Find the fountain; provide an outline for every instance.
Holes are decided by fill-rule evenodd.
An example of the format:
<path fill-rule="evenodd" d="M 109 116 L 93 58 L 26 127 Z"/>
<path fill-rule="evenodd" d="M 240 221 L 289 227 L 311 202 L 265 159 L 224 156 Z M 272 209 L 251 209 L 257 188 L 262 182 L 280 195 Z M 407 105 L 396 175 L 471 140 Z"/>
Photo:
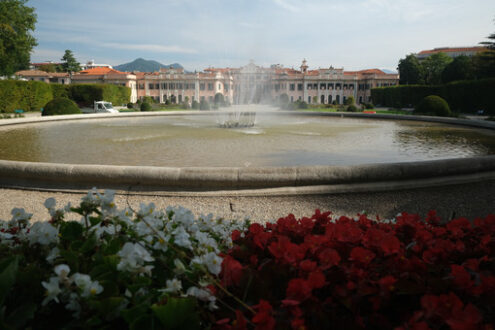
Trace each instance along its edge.
<path fill-rule="evenodd" d="M 230 111 L 159 113 L 131 113 L 115 115 L 76 115 L 13 120 L 0 123 L 0 185 L 4 187 L 49 187 L 55 189 L 86 189 L 94 186 L 141 190 L 213 192 L 217 191 L 256 194 L 252 189 L 262 189 L 264 194 L 281 192 L 291 194 L 332 191 L 351 191 L 366 184 L 367 190 L 424 185 L 445 180 L 492 180 L 495 176 L 495 132 L 493 123 L 447 118 L 421 118 L 410 116 L 371 115 L 351 113 L 320 113 L 285 111 L 274 111 L 263 106 L 236 106 Z M 484 127 L 474 130 L 465 125 Z"/>

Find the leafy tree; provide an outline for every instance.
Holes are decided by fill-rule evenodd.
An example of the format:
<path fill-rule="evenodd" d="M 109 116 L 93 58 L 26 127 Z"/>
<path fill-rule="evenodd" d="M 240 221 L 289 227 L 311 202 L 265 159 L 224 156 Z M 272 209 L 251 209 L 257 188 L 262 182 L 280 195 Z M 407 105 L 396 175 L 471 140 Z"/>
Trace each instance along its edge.
<path fill-rule="evenodd" d="M 441 75 L 443 83 L 446 83 L 458 80 L 469 80 L 474 78 L 474 70 L 473 61 L 467 56 L 462 55 L 455 58 L 451 63 L 446 66 Z"/>
<path fill-rule="evenodd" d="M 399 60 L 398 69 L 397 67 L 400 77 L 400 81 L 398 82 L 402 85 L 417 84 L 424 84 L 424 70 L 422 66 L 417 58 L 414 54 L 411 54 L 402 59 Z"/>
<path fill-rule="evenodd" d="M 0 0 L 0 75 L 11 75 L 17 71 L 28 68 L 30 61 L 30 54 L 33 47 L 37 45 L 36 39 L 32 36 L 30 31 L 35 31 L 36 15 L 33 8 L 25 6 L 26 0 Z"/>
<path fill-rule="evenodd" d="M 447 66 L 453 61 L 449 56 L 442 52 L 436 53 L 430 56 L 423 61 L 422 65 L 424 69 L 425 75 L 425 80 L 426 84 L 431 85 L 436 85 L 442 83 L 442 73 Z"/>
<path fill-rule="evenodd" d="M 64 72 L 77 72 L 81 70 L 80 63 L 76 61 L 76 60 L 71 50 L 65 50 L 65 53 L 61 60 L 62 60 L 62 67 Z"/>
<path fill-rule="evenodd" d="M 495 32 L 488 36 L 489 41 L 486 41 L 479 43 L 486 46 L 488 50 L 477 55 L 473 58 L 475 69 L 475 71 L 477 78 L 488 78 L 495 77 Z"/>
<path fill-rule="evenodd" d="M 348 96 L 350 97 L 346 98 L 345 105 L 353 105 L 355 102 L 355 100 L 353 96 Z"/>
<path fill-rule="evenodd" d="M 57 69 L 55 64 L 54 64 L 48 63 L 50 64 L 45 64 L 40 66 L 39 69 L 40 70 L 42 71 L 51 73 L 52 72 L 57 72 Z"/>

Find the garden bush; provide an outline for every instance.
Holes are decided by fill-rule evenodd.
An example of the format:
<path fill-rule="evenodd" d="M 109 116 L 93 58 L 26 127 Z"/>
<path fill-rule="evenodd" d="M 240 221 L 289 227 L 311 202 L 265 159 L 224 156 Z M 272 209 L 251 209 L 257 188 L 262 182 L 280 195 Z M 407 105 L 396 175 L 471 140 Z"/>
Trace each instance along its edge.
<path fill-rule="evenodd" d="M 12 113 L 17 109 L 21 109 L 25 111 L 39 111 L 43 106 L 45 104 L 52 99 L 52 91 L 49 84 L 43 82 L 35 81 L 1 80 L 0 83 L 0 111 L 6 113 Z"/>
<path fill-rule="evenodd" d="M 140 111 L 152 111 L 152 107 L 150 103 L 146 102 L 142 102 L 144 103 L 141 103 L 140 107 Z"/>
<path fill-rule="evenodd" d="M 115 105 L 125 104 L 129 102 L 130 98 L 130 88 L 126 87 L 109 84 L 72 84 L 69 88 L 71 99 L 81 106 L 88 107 L 93 107 L 94 101 L 107 101 L 112 103 Z"/>
<path fill-rule="evenodd" d="M 11 221 L 0 221 L 0 324 L 5 328 L 69 329 L 73 328 L 192 329 L 490 329 L 495 322 L 495 214 L 469 221 L 463 217 L 443 222 L 432 210 L 423 221 L 418 215 L 402 213 L 390 220 L 370 219 L 365 215 L 333 217 L 330 212 L 316 211 L 312 217 L 297 219 L 292 215 L 265 224 L 229 221 L 209 215 L 195 218 L 190 211 L 180 207 L 169 207 L 162 212 L 152 204 L 142 204 L 137 212 L 129 207 L 119 210 L 114 201 L 114 192 L 92 189 L 78 205 L 67 205 L 58 209 L 54 198 L 47 199 L 44 204 L 48 211 L 47 221 L 31 221 L 32 215 L 19 208 L 13 209 Z"/>
<path fill-rule="evenodd" d="M 442 98 L 436 95 L 431 95 L 424 98 L 415 108 L 414 113 L 417 114 L 429 114 L 437 116 L 451 116 L 452 114 L 449 107 L 448 103 Z"/>
<path fill-rule="evenodd" d="M 350 96 L 346 98 L 345 105 L 354 105 L 355 101 L 354 97 L 352 96 Z"/>
<path fill-rule="evenodd" d="M 353 104 L 352 104 L 348 106 L 347 107 L 346 111 L 351 112 L 357 112 L 358 110 L 357 106 Z"/>
<path fill-rule="evenodd" d="M 129 102 L 128 104 L 127 102 L 127 108 L 129 109 L 133 109 L 134 108 L 134 104 Z"/>
<path fill-rule="evenodd" d="M 67 98 L 57 98 L 48 102 L 43 108 L 42 116 L 60 115 L 71 114 L 78 114 L 82 113 L 78 106 L 71 100 Z"/>

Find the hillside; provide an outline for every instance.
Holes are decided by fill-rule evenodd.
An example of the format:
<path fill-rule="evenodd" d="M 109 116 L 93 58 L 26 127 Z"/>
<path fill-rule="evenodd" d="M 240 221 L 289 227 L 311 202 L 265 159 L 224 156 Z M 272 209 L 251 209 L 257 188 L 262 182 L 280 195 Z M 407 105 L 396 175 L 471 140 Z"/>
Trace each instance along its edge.
<path fill-rule="evenodd" d="M 139 58 L 131 62 L 115 66 L 114 65 L 114 69 L 125 72 L 137 71 L 142 72 L 153 72 L 158 71 L 162 68 L 183 68 L 179 63 L 174 63 L 169 65 L 165 65 L 153 60 L 146 60 L 142 58 Z"/>

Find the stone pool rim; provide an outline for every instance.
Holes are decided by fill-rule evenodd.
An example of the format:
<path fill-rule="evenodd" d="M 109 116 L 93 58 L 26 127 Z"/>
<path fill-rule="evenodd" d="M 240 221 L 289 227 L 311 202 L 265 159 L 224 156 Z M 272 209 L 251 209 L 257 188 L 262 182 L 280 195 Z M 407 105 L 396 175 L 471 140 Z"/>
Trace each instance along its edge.
<path fill-rule="evenodd" d="M 238 196 L 279 195 L 304 195 L 334 193 L 386 191 L 420 188 L 424 188 L 483 181 L 495 179 L 495 155 L 474 157 L 394 163 L 369 164 L 342 166 L 243 167 L 165 167 L 143 166 L 91 165 L 29 162 L 0 160 L 0 188 L 11 188 L 56 191 L 84 191 L 95 187 L 144 194 L 218 196 L 225 195 Z M 284 115 L 320 116 L 374 119 L 422 121 L 495 130 L 495 122 L 441 117 L 335 112 L 297 111 L 277 111 L 262 111 L 268 113 L 273 112 Z M 213 115 L 222 111 L 173 111 L 169 112 L 134 112 L 114 114 L 91 114 L 9 119 L 0 121 L 0 127 L 30 124 L 40 124 L 50 122 L 155 116 L 200 115 Z"/>

